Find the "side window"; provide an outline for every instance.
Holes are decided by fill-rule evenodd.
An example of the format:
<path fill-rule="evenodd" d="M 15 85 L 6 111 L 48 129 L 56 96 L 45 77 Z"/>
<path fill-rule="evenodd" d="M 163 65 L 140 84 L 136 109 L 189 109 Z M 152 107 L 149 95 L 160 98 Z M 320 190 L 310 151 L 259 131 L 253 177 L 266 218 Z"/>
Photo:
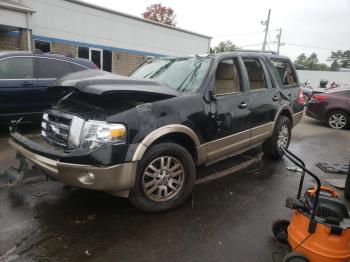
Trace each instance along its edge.
<path fill-rule="evenodd" d="M 72 71 L 72 72 L 76 72 L 86 70 L 86 68 L 80 65 L 71 63 L 70 64 Z"/>
<path fill-rule="evenodd" d="M 214 95 L 217 96 L 228 94 L 240 93 L 241 91 L 240 79 L 238 69 L 237 63 L 235 59 L 227 59 L 223 60 L 219 63 L 216 71 L 215 80 Z"/>
<path fill-rule="evenodd" d="M 33 58 L 27 57 L 13 57 L 15 58 L 11 58 L 5 59 L 0 61 L 0 79 L 32 79 L 34 78 L 33 73 Z"/>
<path fill-rule="evenodd" d="M 59 78 L 67 74 L 72 72 L 71 66 L 70 63 L 63 61 L 53 59 L 39 58 L 38 61 L 38 78 Z"/>
<path fill-rule="evenodd" d="M 243 61 L 246 68 L 249 80 L 250 86 L 250 90 L 255 90 L 264 89 L 268 88 L 266 80 L 266 77 L 261 63 L 259 59 L 251 58 L 243 58 Z"/>
<path fill-rule="evenodd" d="M 290 65 L 287 61 L 275 59 L 271 59 L 271 61 L 278 74 L 283 86 L 290 86 L 295 85 L 297 84 L 296 79 L 295 73 Z"/>

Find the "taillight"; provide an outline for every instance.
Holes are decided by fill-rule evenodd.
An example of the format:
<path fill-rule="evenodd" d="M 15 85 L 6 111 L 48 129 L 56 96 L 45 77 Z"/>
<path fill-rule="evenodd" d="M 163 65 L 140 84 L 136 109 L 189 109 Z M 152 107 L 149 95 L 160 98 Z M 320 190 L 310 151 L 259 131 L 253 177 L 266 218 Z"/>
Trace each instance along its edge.
<path fill-rule="evenodd" d="M 315 95 L 312 95 L 311 99 L 318 100 L 318 101 L 322 101 L 327 100 L 327 96 L 323 95 L 313 94 Z"/>
<path fill-rule="evenodd" d="M 298 97 L 297 101 L 299 105 L 300 104 L 304 105 L 305 103 L 305 102 L 302 89 L 300 87 L 298 90 Z"/>

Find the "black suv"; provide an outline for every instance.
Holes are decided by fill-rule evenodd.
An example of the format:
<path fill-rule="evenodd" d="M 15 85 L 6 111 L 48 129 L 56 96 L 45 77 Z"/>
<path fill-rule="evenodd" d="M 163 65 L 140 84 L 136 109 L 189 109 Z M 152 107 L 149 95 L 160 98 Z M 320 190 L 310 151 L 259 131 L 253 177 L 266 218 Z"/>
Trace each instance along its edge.
<path fill-rule="evenodd" d="M 82 70 L 91 69 L 97 69 L 97 67 L 89 60 L 66 57 L 62 55 L 13 51 L 0 52 L 0 122 L 8 122 L 14 119 L 21 117 L 32 120 L 37 119 L 41 119 L 43 111 L 51 107 L 51 105 L 57 102 L 62 95 L 59 91 L 55 92 L 49 92 L 48 87 L 54 84 L 57 79 L 69 73 L 77 72 Z"/>
<path fill-rule="evenodd" d="M 128 77 L 118 76 L 101 72 L 87 71 L 70 75 L 58 81 L 57 88 L 66 88 L 70 93 L 44 114 L 42 125 L 42 136 L 47 144 L 34 143 L 12 129 L 10 144 L 25 158 L 49 175 L 69 185 L 103 191 L 127 196 L 138 209 L 154 212 L 163 211 L 180 205 L 191 193 L 196 175 L 195 165 L 209 164 L 262 145 L 265 154 L 274 159 L 282 158 L 283 153 L 280 147 L 288 147 L 291 135 L 291 129 L 301 120 L 303 112 L 303 94 L 299 89 L 296 73 L 292 63 L 288 58 L 276 54 L 251 52 L 234 52 L 201 56 L 158 58 L 147 61 Z"/>

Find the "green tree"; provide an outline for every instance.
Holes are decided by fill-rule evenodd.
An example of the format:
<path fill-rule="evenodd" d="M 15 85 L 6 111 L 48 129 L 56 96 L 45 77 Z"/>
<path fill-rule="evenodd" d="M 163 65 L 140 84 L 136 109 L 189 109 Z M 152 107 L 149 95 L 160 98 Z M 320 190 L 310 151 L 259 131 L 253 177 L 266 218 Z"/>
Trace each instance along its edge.
<path fill-rule="evenodd" d="M 340 66 L 337 60 L 338 59 L 334 59 L 330 67 L 330 71 L 338 71 L 338 70 Z"/>
<path fill-rule="evenodd" d="M 346 68 L 350 68 L 350 50 L 343 51 L 339 50 L 335 52 L 331 52 L 331 55 L 329 59 L 327 59 L 334 62 L 336 60 L 338 64 L 339 62 L 339 67 Z"/>
<path fill-rule="evenodd" d="M 309 70 L 317 70 L 317 65 L 319 61 L 316 53 L 314 52 L 306 59 L 306 63 Z"/>
<path fill-rule="evenodd" d="M 301 53 L 303 54 L 300 54 L 294 62 L 297 64 L 304 65 L 302 66 L 306 67 L 306 61 L 307 57 L 306 57 L 305 53 Z"/>
<path fill-rule="evenodd" d="M 169 7 L 165 7 L 163 6 L 159 3 L 160 4 L 154 4 L 150 5 L 142 15 L 143 15 L 144 19 L 146 19 L 161 23 L 172 26 L 176 26 L 176 16 L 173 9 Z"/>
<path fill-rule="evenodd" d="M 229 40 L 225 41 L 223 41 L 218 44 L 219 45 L 215 47 L 210 49 L 210 52 L 213 53 L 219 53 L 231 51 L 235 51 L 239 49 L 238 47 Z"/>

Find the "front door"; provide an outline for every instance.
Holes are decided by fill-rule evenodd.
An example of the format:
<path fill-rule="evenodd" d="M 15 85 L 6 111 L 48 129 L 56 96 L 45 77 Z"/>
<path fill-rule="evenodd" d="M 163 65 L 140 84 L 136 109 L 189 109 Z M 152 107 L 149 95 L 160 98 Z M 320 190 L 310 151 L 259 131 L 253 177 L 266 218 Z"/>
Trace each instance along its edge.
<path fill-rule="evenodd" d="M 93 62 L 99 69 L 102 69 L 103 61 L 103 50 L 101 49 L 94 48 L 90 48 L 89 53 L 89 60 Z"/>
<path fill-rule="evenodd" d="M 241 72 L 238 59 L 234 58 L 229 58 L 219 61 L 217 68 L 215 78 L 212 88 L 211 102 L 207 105 L 208 125 L 206 130 L 207 135 L 210 139 L 206 145 L 207 155 L 207 159 L 209 162 L 227 157 L 229 155 L 250 144 L 250 133 L 248 119 L 250 115 L 250 102 L 249 97 L 244 90 L 241 76 Z"/>
<path fill-rule="evenodd" d="M 37 97 L 32 92 L 37 86 L 37 80 L 34 74 L 34 61 L 32 57 L 11 57 L 0 60 L 0 115 L 9 119 L 16 119 L 20 115 L 32 114 L 37 112 L 33 104 L 37 101 Z"/>

